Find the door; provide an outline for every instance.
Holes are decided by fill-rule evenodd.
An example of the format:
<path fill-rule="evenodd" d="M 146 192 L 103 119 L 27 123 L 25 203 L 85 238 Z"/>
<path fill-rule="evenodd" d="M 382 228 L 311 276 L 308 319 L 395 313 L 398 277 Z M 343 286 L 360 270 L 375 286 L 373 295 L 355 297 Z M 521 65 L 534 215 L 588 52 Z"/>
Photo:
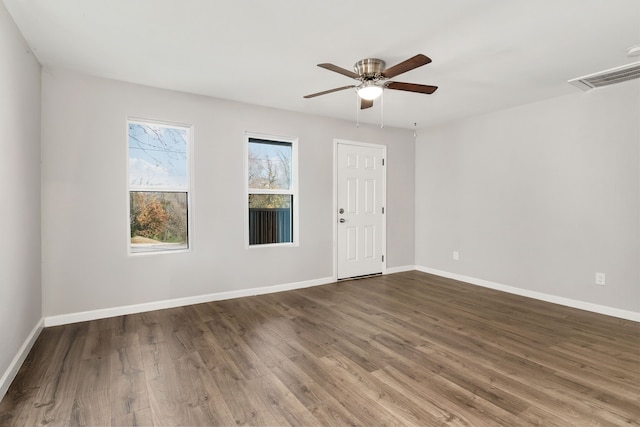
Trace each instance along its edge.
<path fill-rule="evenodd" d="M 385 180 L 384 163 L 385 147 L 353 143 L 337 142 L 336 152 L 337 208 L 337 278 L 341 279 L 379 273 L 383 272 L 384 260 L 384 216 Z"/>

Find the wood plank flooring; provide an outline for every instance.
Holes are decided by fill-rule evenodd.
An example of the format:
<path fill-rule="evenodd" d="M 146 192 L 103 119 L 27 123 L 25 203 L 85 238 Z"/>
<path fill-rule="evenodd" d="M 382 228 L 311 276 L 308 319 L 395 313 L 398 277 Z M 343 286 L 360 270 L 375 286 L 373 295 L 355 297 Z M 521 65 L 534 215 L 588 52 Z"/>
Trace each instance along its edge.
<path fill-rule="evenodd" d="M 274 294 L 216 302 L 48 328 L 42 332 L 0 406 L 0 426 L 126 425 L 131 426 L 221 425 L 284 426 L 402 426 L 593 426 L 640 425 L 640 324 L 490 290 L 414 271 Z"/>

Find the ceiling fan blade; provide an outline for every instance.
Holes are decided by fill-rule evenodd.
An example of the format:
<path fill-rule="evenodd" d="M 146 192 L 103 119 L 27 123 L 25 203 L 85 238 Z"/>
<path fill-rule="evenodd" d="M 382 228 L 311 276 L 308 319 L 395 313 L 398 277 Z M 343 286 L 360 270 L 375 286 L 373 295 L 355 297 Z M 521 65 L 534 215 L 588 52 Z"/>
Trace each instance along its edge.
<path fill-rule="evenodd" d="M 427 94 L 431 94 L 439 88 L 437 86 L 425 85 L 412 83 L 394 82 L 387 82 L 386 87 L 390 89 L 421 93 Z"/>
<path fill-rule="evenodd" d="M 348 89 L 356 87 L 353 85 L 347 85 L 349 86 L 345 86 L 328 90 L 308 95 L 304 96 L 304 98 L 311 98 L 331 93 L 339 91 Z"/>
<path fill-rule="evenodd" d="M 361 107 L 359 108 L 364 109 L 371 108 L 373 105 L 373 100 L 366 100 L 361 98 Z"/>
<path fill-rule="evenodd" d="M 398 75 L 419 67 L 427 64 L 431 62 L 431 59 L 426 56 L 422 54 L 417 55 L 408 59 L 385 70 L 381 73 L 383 77 L 392 78 Z"/>
<path fill-rule="evenodd" d="M 328 63 L 322 63 L 317 65 L 320 67 L 331 71 L 333 71 L 351 78 L 358 79 L 360 76 L 354 72 L 348 70 L 332 64 Z"/>

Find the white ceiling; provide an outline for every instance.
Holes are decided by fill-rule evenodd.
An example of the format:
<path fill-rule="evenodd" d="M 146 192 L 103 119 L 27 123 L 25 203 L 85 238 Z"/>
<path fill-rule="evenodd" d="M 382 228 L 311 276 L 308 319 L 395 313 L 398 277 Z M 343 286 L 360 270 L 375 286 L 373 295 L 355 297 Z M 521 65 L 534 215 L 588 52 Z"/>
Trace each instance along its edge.
<path fill-rule="evenodd" d="M 580 91 L 566 80 L 640 60 L 627 57 L 626 48 L 640 43 L 640 0 L 318 0 L 3 0 L 40 63 L 47 69 L 64 69 L 146 85 L 354 121 L 356 117 L 356 95 L 350 89 L 307 100 L 303 95 L 354 83 L 352 79 L 315 66 L 326 61 L 350 70 L 359 58 L 378 57 L 391 66 L 420 52 L 433 59 L 432 63 L 398 76 L 392 80 L 440 86 L 433 96 L 386 89 L 384 99 L 384 125 L 408 128 L 422 127 Z M 360 122 L 380 124 L 382 110 L 378 101 L 376 107 L 360 112 Z"/>

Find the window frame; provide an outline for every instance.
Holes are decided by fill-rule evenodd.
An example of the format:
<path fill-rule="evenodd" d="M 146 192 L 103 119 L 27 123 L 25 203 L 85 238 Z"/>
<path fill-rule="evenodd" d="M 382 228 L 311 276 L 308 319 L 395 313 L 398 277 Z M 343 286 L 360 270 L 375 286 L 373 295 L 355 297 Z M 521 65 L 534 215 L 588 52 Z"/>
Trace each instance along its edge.
<path fill-rule="evenodd" d="M 183 253 L 191 252 L 193 247 L 193 227 L 192 218 L 193 196 L 193 157 L 194 126 L 190 124 L 153 119 L 129 116 L 126 121 L 125 129 L 126 141 L 126 182 L 127 190 L 126 194 L 127 200 L 126 207 L 127 229 L 127 256 L 140 256 Z M 185 165 L 187 178 L 185 187 L 165 186 L 154 186 L 130 185 L 130 160 L 129 137 L 129 124 L 152 125 L 179 129 L 187 131 L 186 140 L 186 158 Z M 134 251 L 131 244 L 131 192 L 186 193 L 187 248 Z"/>
<path fill-rule="evenodd" d="M 298 179 L 298 137 L 293 137 L 252 132 L 244 132 L 244 148 L 243 152 L 244 172 L 244 241 L 245 249 L 267 248 L 280 247 L 299 247 L 299 202 Z M 251 194 L 280 195 L 291 195 L 293 199 L 291 205 L 292 212 L 291 219 L 292 223 L 291 228 L 291 232 L 293 237 L 291 242 L 256 244 L 250 244 L 249 221 L 249 197 Z M 291 144 L 291 181 L 289 190 L 277 189 L 253 189 L 249 187 L 249 144 L 252 139 L 256 139 L 281 143 Z"/>

